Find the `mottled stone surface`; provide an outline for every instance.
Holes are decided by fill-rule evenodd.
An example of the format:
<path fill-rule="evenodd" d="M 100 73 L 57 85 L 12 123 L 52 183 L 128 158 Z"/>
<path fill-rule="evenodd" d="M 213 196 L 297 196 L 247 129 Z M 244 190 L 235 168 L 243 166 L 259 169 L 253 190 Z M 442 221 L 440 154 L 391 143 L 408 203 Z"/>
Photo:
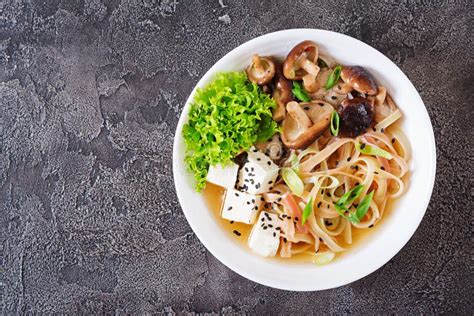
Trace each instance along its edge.
<path fill-rule="evenodd" d="M 473 309 L 473 284 L 469 254 L 473 203 L 472 140 L 473 108 L 472 1 L 366 1 L 349 4 L 342 0 L 330 1 L 247 2 L 229 1 L 168 1 L 58 0 L 36 1 L 7 0 L 0 3 L 0 228 L 1 249 L 0 294 L 3 314 L 32 312 L 55 313 L 212 312 L 233 313 L 403 313 L 446 313 L 471 314 Z M 427 107 L 435 129 L 438 152 L 438 172 L 433 196 L 426 216 L 412 239 L 395 258 L 375 273 L 355 283 L 337 289 L 311 293 L 294 293 L 272 289 L 246 280 L 223 266 L 200 244 L 185 220 L 175 194 L 171 169 L 172 140 L 179 115 L 188 94 L 207 69 L 229 50 L 256 36 L 280 29 L 297 27 L 324 28 L 344 33 L 362 40 L 386 54 L 407 74 L 419 91 Z"/>

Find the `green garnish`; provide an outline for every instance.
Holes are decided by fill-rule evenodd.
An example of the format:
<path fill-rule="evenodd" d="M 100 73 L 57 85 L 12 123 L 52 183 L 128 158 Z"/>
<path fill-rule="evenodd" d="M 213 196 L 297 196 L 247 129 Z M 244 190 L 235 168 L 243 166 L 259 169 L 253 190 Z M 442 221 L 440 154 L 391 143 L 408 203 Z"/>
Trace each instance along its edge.
<path fill-rule="evenodd" d="M 337 136 L 339 131 L 339 126 L 340 118 L 337 112 L 338 111 L 334 111 L 331 115 L 331 121 L 330 128 L 332 135 Z"/>
<path fill-rule="evenodd" d="M 303 211 L 302 216 L 301 224 L 304 225 L 307 220 L 312 212 L 313 210 L 312 203 L 313 205 L 313 199 L 312 196 L 306 205 Z"/>
<path fill-rule="evenodd" d="M 357 150 L 364 154 L 376 156 L 379 156 L 391 160 L 393 157 L 390 153 L 378 147 L 369 145 L 364 143 L 357 143 L 355 146 Z"/>
<path fill-rule="evenodd" d="M 317 60 L 317 65 L 321 68 L 328 68 L 328 65 L 327 64 L 323 59 L 319 58 Z"/>
<path fill-rule="evenodd" d="M 364 188 L 364 185 L 358 185 L 351 190 L 345 194 L 336 202 L 335 206 L 336 210 L 339 214 L 341 216 L 347 219 L 353 223 L 359 223 L 361 219 L 365 216 L 368 210 L 373 197 L 374 191 L 365 196 L 364 198 L 358 206 L 355 212 L 348 212 L 348 208 L 351 203 L 360 196 Z M 346 216 L 346 211 L 348 213 Z"/>
<path fill-rule="evenodd" d="M 365 216 L 368 210 L 372 200 L 374 193 L 374 191 L 372 191 L 367 195 L 365 196 L 358 206 L 355 213 L 356 217 L 358 220 L 358 222 Z"/>
<path fill-rule="evenodd" d="M 361 194 L 364 188 L 364 185 L 359 184 L 349 191 L 342 196 L 336 203 L 336 205 L 345 209 L 350 204 Z"/>
<path fill-rule="evenodd" d="M 285 167 L 281 169 L 281 175 L 284 181 L 288 186 L 293 193 L 299 196 L 301 196 L 304 190 L 304 184 L 300 177 L 298 175 L 292 168 Z"/>
<path fill-rule="evenodd" d="M 292 91 L 294 95 L 299 101 L 308 102 L 311 100 L 311 99 L 300 83 L 296 81 L 293 81 L 293 87 Z"/>
<path fill-rule="evenodd" d="M 327 90 L 331 89 L 337 82 L 339 80 L 342 69 L 342 66 L 338 65 L 340 66 L 336 66 L 329 76 L 326 83 L 325 88 Z"/>
<path fill-rule="evenodd" d="M 313 260 L 313 262 L 314 264 L 319 266 L 327 264 L 332 261 L 335 257 L 335 253 L 330 251 L 324 251 L 326 252 L 321 252 L 314 255 Z"/>
<path fill-rule="evenodd" d="M 197 90 L 188 115 L 189 119 L 182 129 L 186 148 L 185 162 L 187 167 L 194 175 L 197 191 L 202 190 L 206 185 L 206 178 L 209 166 L 221 163 L 226 164 L 240 152 L 248 149 L 257 141 L 267 140 L 279 130 L 277 123 L 272 120 L 271 109 L 275 107 L 275 101 L 268 95 L 262 92 L 256 84 L 250 82 L 244 72 L 229 72 L 218 74 L 213 81 L 203 88 Z"/>

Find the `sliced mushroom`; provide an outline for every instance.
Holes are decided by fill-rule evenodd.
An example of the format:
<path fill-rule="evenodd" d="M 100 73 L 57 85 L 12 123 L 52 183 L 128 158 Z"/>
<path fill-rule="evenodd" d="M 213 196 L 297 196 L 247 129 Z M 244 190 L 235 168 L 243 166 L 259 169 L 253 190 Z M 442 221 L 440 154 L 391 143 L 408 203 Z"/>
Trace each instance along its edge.
<path fill-rule="evenodd" d="M 390 96 L 386 91 L 385 87 L 379 87 L 379 93 L 375 96 L 374 101 L 375 104 L 374 109 L 374 119 L 376 123 L 383 121 L 387 117 L 397 110 L 397 107 Z"/>
<path fill-rule="evenodd" d="M 273 119 L 278 122 L 284 119 L 286 112 L 286 104 L 291 101 L 293 101 L 292 86 L 292 82 L 284 77 L 282 73 L 281 64 L 276 64 L 276 73 L 274 79 L 274 85 L 275 87 L 273 93 L 273 99 L 276 101 L 277 105 L 273 112 Z"/>
<path fill-rule="evenodd" d="M 338 113 L 340 117 L 340 130 L 343 135 L 350 137 L 355 137 L 363 132 L 373 124 L 374 113 L 373 104 L 368 99 L 360 97 L 355 97 L 352 99 L 344 99 L 341 103 L 338 108 Z"/>
<path fill-rule="evenodd" d="M 273 78 L 275 74 L 275 66 L 274 62 L 271 57 L 266 57 L 255 54 L 252 59 L 251 64 L 247 67 L 246 72 L 248 77 L 250 81 L 255 83 L 259 85 L 264 85 L 270 82 Z"/>
<path fill-rule="evenodd" d="M 342 80 L 350 85 L 355 90 L 362 93 L 370 95 L 374 95 L 378 93 L 378 88 L 376 83 L 371 74 L 364 68 L 360 66 L 345 66 L 341 72 L 341 76 Z"/>
<path fill-rule="evenodd" d="M 286 78 L 292 80 L 303 80 L 303 87 L 309 92 L 313 92 L 317 90 L 317 87 L 315 81 L 320 69 L 317 64 L 318 54 L 318 47 L 313 41 L 303 41 L 294 47 L 290 52 L 286 58 L 283 65 L 283 73 Z"/>
<path fill-rule="evenodd" d="M 295 149 L 305 148 L 315 141 L 327 128 L 329 126 L 331 114 L 335 110 L 331 105 L 323 101 L 316 100 L 311 102 L 298 104 L 297 102 L 290 102 L 287 106 L 288 115 L 283 122 L 282 126 L 283 130 L 281 134 L 282 141 L 287 147 Z"/>

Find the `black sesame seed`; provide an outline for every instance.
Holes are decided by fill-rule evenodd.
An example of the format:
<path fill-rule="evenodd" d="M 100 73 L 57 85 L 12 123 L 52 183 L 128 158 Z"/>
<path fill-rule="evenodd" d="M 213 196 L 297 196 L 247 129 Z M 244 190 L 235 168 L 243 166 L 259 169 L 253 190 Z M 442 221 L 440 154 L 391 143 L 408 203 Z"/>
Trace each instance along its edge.
<path fill-rule="evenodd" d="M 273 182 L 271 179 L 268 183 L 268 184 L 272 184 Z"/>
<path fill-rule="evenodd" d="M 247 173 L 249 171 L 247 167 L 244 168 Z"/>
<path fill-rule="evenodd" d="M 276 233 L 274 231 L 273 233 L 273 237 L 276 237 Z"/>
<path fill-rule="evenodd" d="M 317 205 L 317 209 L 318 207 L 319 209 L 322 204 L 321 200 Z"/>
<path fill-rule="evenodd" d="M 319 238 L 320 241 L 323 241 L 322 238 Z"/>
<path fill-rule="evenodd" d="M 335 96 L 331 96 L 332 101 L 333 100 L 336 100 L 338 98 Z"/>
<path fill-rule="evenodd" d="M 384 128 L 383 129 L 382 127 L 381 132 L 384 133 Z"/>
<path fill-rule="evenodd" d="M 324 103 L 320 102 L 318 103 L 321 107 L 324 106 Z"/>
<path fill-rule="evenodd" d="M 264 201 L 264 198 L 262 197 L 259 198 L 261 199 L 259 200 Z"/>
<path fill-rule="evenodd" d="M 257 210 L 258 210 L 258 206 L 255 206 L 254 209 Z"/>
<path fill-rule="evenodd" d="M 372 129 L 375 133 L 376 132 L 376 128 L 374 127 L 372 127 Z"/>
<path fill-rule="evenodd" d="M 262 222 L 261 227 L 264 227 L 265 225 L 265 223 L 263 223 Z"/>
<path fill-rule="evenodd" d="M 232 210 L 232 206 L 230 206 L 229 208 L 228 206 L 228 211 Z"/>
<path fill-rule="evenodd" d="M 257 152 L 258 150 L 257 149 L 253 149 L 253 152 Z"/>
<path fill-rule="evenodd" d="M 291 216 L 287 216 L 287 219 L 291 220 L 293 218 Z"/>
<path fill-rule="evenodd" d="M 234 195 L 238 197 L 240 195 L 238 193 L 234 193 L 236 194 Z"/>
<path fill-rule="evenodd" d="M 396 139 L 395 141 L 395 138 L 392 138 L 391 141 L 393 143 L 395 143 Z"/>
<path fill-rule="evenodd" d="M 298 221 L 300 219 L 297 217 L 295 217 L 295 220 Z"/>
<path fill-rule="evenodd" d="M 251 169 L 252 173 L 254 170 L 254 168 L 252 166 Z"/>
<path fill-rule="evenodd" d="M 359 170 L 359 166 L 356 165 L 355 168 L 355 170 Z"/>
<path fill-rule="evenodd" d="M 326 194 L 326 196 L 331 197 L 331 195 L 328 191 Z"/>
<path fill-rule="evenodd" d="M 250 200 L 253 202 L 251 203 L 255 203 L 255 199 Z"/>
<path fill-rule="evenodd" d="M 247 201 L 246 204 L 249 205 L 250 205 L 250 201 Z"/>
<path fill-rule="evenodd" d="M 281 202 L 282 200 L 282 198 L 280 196 L 277 200 L 277 202 Z"/>
<path fill-rule="evenodd" d="M 321 193 L 322 194 L 324 194 L 324 190 L 322 188 Z"/>
<path fill-rule="evenodd" d="M 375 225 L 372 224 L 367 227 L 371 228 Z"/>
<path fill-rule="evenodd" d="M 262 216 L 261 221 L 263 222 L 265 220 Z"/>
<path fill-rule="evenodd" d="M 233 230 L 233 233 L 238 236 L 241 236 L 241 233 L 239 231 L 235 230 Z"/>
<path fill-rule="evenodd" d="M 286 244 L 287 242 L 287 238 L 285 237 L 284 236 L 283 240 Z"/>
<path fill-rule="evenodd" d="M 288 217 L 287 214 L 282 214 L 282 215 L 283 218 L 287 218 Z"/>
<path fill-rule="evenodd" d="M 356 186 L 359 185 L 359 182 L 356 182 L 355 184 Z"/>
<path fill-rule="evenodd" d="M 260 161 L 261 161 L 261 158 L 258 158 L 255 160 Z"/>
<path fill-rule="evenodd" d="M 351 159 L 351 157 L 348 157 L 347 159 L 348 163 Z"/>
<path fill-rule="evenodd" d="M 248 179 L 244 179 L 244 182 L 249 182 L 249 180 Z"/>
<path fill-rule="evenodd" d="M 268 224 L 268 227 L 272 228 L 274 226 L 272 224 Z"/>
<path fill-rule="evenodd" d="M 271 165 L 271 161 L 269 161 L 266 163 L 270 166 Z"/>
<path fill-rule="evenodd" d="M 380 174 L 376 171 L 374 171 L 374 174 Z"/>
<path fill-rule="evenodd" d="M 380 169 L 382 170 L 386 170 L 385 169 L 382 165 Z"/>
<path fill-rule="evenodd" d="M 230 224 L 233 224 L 234 222 L 235 221 L 230 221 Z"/>
<path fill-rule="evenodd" d="M 364 149 L 366 145 L 365 143 L 361 143 L 360 145 L 360 149 Z"/>
<path fill-rule="evenodd" d="M 282 229 L 279 227 L 274 228 L 279 231 L 280 230 Z"/>
<path fill-rule="evenodd" d="M 263 230 L 266 230 L 267 228 L 267 226 L 265 226 L 264 225 Z"/>
<path fill-rule="evenodd" d="M 306 106 L 305 108 L 304 106 L 304 110 L 309 110 L 310 108 Z"/>

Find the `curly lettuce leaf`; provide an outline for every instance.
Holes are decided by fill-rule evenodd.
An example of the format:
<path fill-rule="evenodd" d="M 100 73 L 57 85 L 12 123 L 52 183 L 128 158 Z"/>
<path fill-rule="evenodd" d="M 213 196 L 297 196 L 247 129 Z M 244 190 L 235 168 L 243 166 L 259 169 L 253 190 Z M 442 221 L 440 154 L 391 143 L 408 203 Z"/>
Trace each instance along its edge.
<path fill-rule="evenodd" d="M 209 166 L 220 163 L 227 164 L 242 150 L 248 150 L 256 141 L 266 141 L 279 130 L 277 123 L 272 118 L 271 109 L 275 107 L 275 102 L 270 96 L 262 92 L 258 86 L 248 80 L 246 74 L 242 72 L 219 73 L 212 82 L 202 89 L 198 89 L 195 96 L 189 112 L 189 122 L 183 126 L 183 134 L 186 146 L 186 153 L 185 160 L 187 167 L 194 175 L 196 182 L 196 187 L 198 191 L 206 187 L 206 178 Z"/>

